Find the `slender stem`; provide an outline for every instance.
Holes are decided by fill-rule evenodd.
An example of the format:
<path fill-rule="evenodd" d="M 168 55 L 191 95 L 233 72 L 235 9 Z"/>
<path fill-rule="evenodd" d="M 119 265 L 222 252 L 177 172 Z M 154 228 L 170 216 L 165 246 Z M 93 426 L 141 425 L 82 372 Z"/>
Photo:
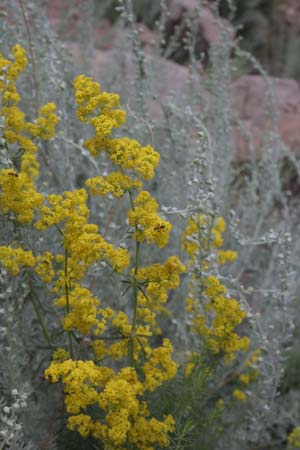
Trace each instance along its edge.
<path fill-rule="evenodd" d="M 31 61 L 32 69 L 32 76 L 34 84 L 35 92 L 35 105 L 36 113 L 38 116 L 39 104 L 39 85 L 38 80 L 36 74 L 36 67 L 33 49 L 32 39 L 30 29 L 29 23 L 25 13 L 25 9 L 23 0 L 19 0 L 19 4 L 20 6 L 23 19 L 26 31 L 29 48 L 30 57 Z"/>
<path fill-rule="evenodd" d="M 110 336 L 112 337 L 108 336 L 97 336 L 97 340 L 119 340 L 128 339 L 128 336 Z"/>
<path fill-rule="evenodd" d="M 69 294 L 68 275 L 68 251 L 66 248 L 65 253 L 65 269 L 64 267 L 65 275 L 65 286 L 66 304 L 66 310 L 68 314 L 69 312 Z M 71 331 L 68 331 L 68 336 L 70 353 L 72 360 L 73 358 L 73 350 L 72 339 L 72 335 Z"/>
<path fill-rule="evenodd" d="M 133 319 L 130 336 L 129 342 L 128 355 L 129 362 L 132 367 L 134 367 L 134 341 L 136 337 L 137 317 L 137 307 L 138 287 L 135 279 L 133 286 Z M 135 249 L 134 272 L 134 276 L 136 277 L 138 271 L 139 259 L 140 241 L 139 243 L 136 239 L 135 244 Z M 128 190 L 130 199 L 131 209 L 134 210 L 134 205 L 132 191 Z M 135 225 L 135 229 L 136 235 L 138 230 L 137 225 Z"/>
<path fill-rule="evenodd" d="M 36 302 L 35 296 L 31 287 L 30 294 L 30 299 L 32 303 L 34 309 L 38 320 L 42 330 L 44 336 L 50 347 L 53 348 L 53 343 L 52 345 L 51 339 L 49 335 L 46 327 L 42 318 L 37 301 Z"/>

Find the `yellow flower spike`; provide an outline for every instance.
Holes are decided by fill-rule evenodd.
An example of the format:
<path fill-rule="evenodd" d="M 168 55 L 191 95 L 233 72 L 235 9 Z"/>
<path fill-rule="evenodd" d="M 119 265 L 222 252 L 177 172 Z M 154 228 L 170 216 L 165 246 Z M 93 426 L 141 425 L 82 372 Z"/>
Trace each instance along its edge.
<path fill-rule="evenodd" d="M 8 80 L 14 80 L 18 78 L 19 74 L 20 73 L 25 71 L 28 62 L 25 49 L 21 46 L 17 44 L 17 45 L 13 46 L 12 51 L 13 56 L 15 61 L 11 63 L 7 71 L 7 76 Z"/>
<path fill-rule="evenodd" d="M 191 318 L 191 332 L 199 336 L 206 351 L 224 358 L 225 364 L 229 364 L 235 359 L 237 352 L 248 352 L 250 345 L 249 337 L 240 337 L 235 331 L 236 327 L 244 320 L 247 314 L 242 309 L 238 301 L 229 297 L 227 288 L 221 282 L 218 276 L 209 274 L 211 263 L 207 257 L 213 255 L 219 265 L 234 261 L 238 254 L 231 250 L 218 250 L 223 243 L 222 234 L 226 228 L 225 220 L 220 216 L 214 220 L 203 214 L 197 214 L 188 220 L 188 224 L 183 235 L 183 244 L 185 249 L 190 257 L 190 264 L 192 268 L 195 263 L 201 267 L 202 278 L 197 280 L 197 273 L 193 273 L 193 282 L 189 287 L 190 292 L 186 302 L 186 310 Z M 197 284 L 201 290 L 201 299 L 197 300 L 198 293 Z"/>

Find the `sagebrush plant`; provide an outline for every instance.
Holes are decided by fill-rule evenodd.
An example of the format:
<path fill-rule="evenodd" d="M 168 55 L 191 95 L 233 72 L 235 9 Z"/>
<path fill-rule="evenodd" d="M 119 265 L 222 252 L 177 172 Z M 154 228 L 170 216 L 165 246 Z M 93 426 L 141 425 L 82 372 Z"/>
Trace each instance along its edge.
<path fill-rule="evenodd" d="M 167 13 L 165 2 L 161 2 L 162 15 L 156 25 L 157 41 L 150 53 L 143 53 L 130 2 L 120 2 L 119 12 L 129 39 L 121 42 L 117 60 L 107 70 L 105 89 L 121 92 L 124 106 L 128 103 L 128 121 L 110 137 L 108 121 L 102 131 L 110 139 L 124 139 L 132 152 L 151 144 L 160 150 L 161 158 L 155 177 L 148 185 L 161 207 L 161 226 L 171 217 L 173 225 L 171 246 L 163 247 L 141 243 L 139 252 L 140 268 L 152 267 L 152 275 L 161 270 L 153 261 L 167 261 L 170 255 L 179 255 L 186 265 L 182 286 L 169 293 L 169 299 L 156 317 L 155 332 L 152 337 L 142 336 L 154 349 L 161 348 L 164 335 L 172 341 L 174 348 L 172 358 L 178 365 L 176 376 L 155 389 L 136 396 L 139 401 L 146 401 L 153 418 L 161 422 L 166 415 L 173 415 L 175 430 L 168 434 L 169 448 L 246 449 L 271 445 L 280 449 L 296 443 L 297 432 L 288 444 L 287 437 L 300 423 L 297 344 L 298 308 L 297 302 L 299 249 L 298 222 L 299 205 L 282 184 L 281 161 L 284 157 L 292 171 L 299 175 L 299 162 L 281 142 L 276 127 L 276 109 L 271 85 L 265 73 L 252 57 L 239 49 L 223 21 L 218 21 L 223 37 L 222 44 L 211 49 L 208 71 L 200 84 L 197 75 L 193 22 L 189 21 L 190 33 L 187 37 L 186 50 L 190 54 L 189 77 L 180 93 L 168 90 L 168 69 L 163 66 L 161 41 Z M 70 352 L 69 338 L 76 358 L 72 359 L 74 365 L 81 361 L 107 367 L 119 374 L 122 367 L 130 367 L 128 355 L 115 362 L 105 352 L 105 360 L 97 361 L 92 343 L 102 341 L 93 332 L 107 305 L 117 314 L 122 311 L 130 320 L 122 325 L 132 327 L 132 275 L 128 269 L 120 273 L 113 270 L 111 260 L 99 261 L 89 266 L 91 255 L 82 254 L 86 261 L 76 269 L 85 273 L 76 292 L 70 291 L 70 312 L 66 312 L 66 294 L 49 292 L 52 285 L 41 280 L 35 269 L 46 279 L 52 263 L 56 281 L 60 269 L 68 271 L 74 262 L 73 256 L 63 254 L 62 237 L 55 225 L 41 231 L 18 222 L 30 217 L 35 202 L 42 197 L 52 199 L 53 204 L 45 203 L 45 214 L 59 213 L 62 206 L 78 204 L 80 219 L 89 231 L 95 238 L 95 252 L 103 245 L 112 257 L 114 248 L 134 254 L 134 230 L 126 220 L 130 203 L 126 189 L 133 190 L 133 199 L 139 195 L 140 174 L 131 179 L 111 173 L 115 170 L 106 148 L 95 159 L 83 144 L 86 138 L 90 150 L 96 142 L 90 131 L 104 124 L 95 117 L 91 125 L 80 127 L 76 118 L 72 84 L 74 72 L 64 49 L 45 20 L 44 5 L 19 1 L 30 20 L 31 37 L 26 31 L 21 8 L 11 8 L 10 2 L 5 3 L 9 16 L 1 16 L 1 51 L 4 59 L 12 61 L 9 49 L 17 42 L 28 42 L 30 68 L 18 80 L 22 97 L 17 117 L 26 111 L 25 127 L 16 141 L 9 144 L 5 138 L 1 140 L 1 164 L 5 171 L 2 178 L 7 194 L 12 193 L 10 183 L 15 183 L 21 196 L 3 200 L 1 239 L 3 258 L 16 272 L 18 258 L 28 263 L 34 258 L 34 268 L 22 268 L 15 278 L 2 269 L 1 320 L 1 394 L 8 409 L 15 403 L 11 393 L 18 386 L 28 394 L 26 411 L 21 408 L 15 411 L 23 430 L 11 428 L 9 440 L 1 439 L 7 448 L 31 448 L 30 439 L 40 448 L 104 448 L 100 440 L 67 431 L 68 415 L 64 409 L 62 389 L 44 382 L 43 371 L 58 362 L 57 368 L 66 367 L 65 352 Z M 255 158 L 251 137 L 240 121 L 232 105 L 231 82 L 235 65 L 232 53 L 247 59 L 265 78 L 270 107 L 268 113 L 272 126 L 265 135 L 261 159 Z M 243 351 L 230 362 L 215 352 L 220 346 L 216 335 L 226 316 L 218 315 L 225 298 L 240 300 L 239 305 L 229 302 L 243 319 L 236 330 L 232 329 L 232 316 L 226 325 L 239 339 L 252 338 L 248 352 Z M 49 100 L 56 104 L 59 118 L 56 134 L 49 143 L 29 133 L 35 129 L 39 131 L 38 109 Z M 249 145 L 249 160 L 242 163 L 236 163 L 233 125 L 237 122 Z M 190 261 L 180 246 L 182 229 L 195 229 L 187 240 L 204 243 L 202 253 Z M 104 410 L 91 404 L 82 423 L 107 425 Z M 68 217 L 60 216 L 62 230 L 76 258 L 82 255 L 76 251 Z M 88 58 L 92 44 L 83 20 L 77 37 Z M 219 223 L 228 224 L 224 235 L 225 249 L 214 247 L 214 229 Z M 128 336 L 111 345 L 99 345 L 99 351 L 128 351 Z M 238 250 L 238 259 L 230 264 L 219 265 L 218 251 Z M 30 159 L 36 168 L 37 155 L 41 168 L 35 182 L 22 161 Z M 147 358 L 141 350 L 135 363 L 139 382 L 144 383 L 142 367 Z M 152 196 L 142 205 L 134 205 L 137 210 L 150 208 L 156 218 L 158 209 Z M 123 70 L 128 56 L 136 70 L 132 78 Z M 184 311 L 184 298 L 193 298 L 193 311 Z M 21 147 L 23 141 L 40 149 L 32 154 Z M 205 292 L 205 281 L 214 280 L 212 296 Z M 24 211 L 17 211 L 28 192 L 32 194 Z M 87 299 L 83 315 L 75 307 L 76 300 L 83 308 L 82 299 Z M 90 308 L 93 312 L 83 326 L 80 320 Z M 90 18 L 95 3 L 84 2 Z M 146 277 L 137 282 L 146 295 Z M 115 329 L 110 317 L 106 317 L 109 332 Z M 61 353 L 50 363 L 51 354 L 59 348 Z M 32 55 L 35 59 L 35 85 L 32 75 Z M 162 100 L 157 93 L 163 89 L 169 93 Z M 152 112 L 153 101 L 159 108 L 159 114 Z M 62 18 L 62 30 L 66 27 L 67 15 Z M 39 207 L 34 213 L 34 223 L 38 221 Z M 149 239 L 152 235 L 145 229 L 144 238 Z M 83 183 L 92 176 L 89 188 Z M 57 307 L 52 307 L 54 298 L 58 299 Z M 156 335 L 160 326 L 163 336 Z M 85 390 L 93 389 L 91 382 Z M 136 220 L 134 213 L 128 220 Z M 215 303 L 216 287 L 219 292 Z"/>

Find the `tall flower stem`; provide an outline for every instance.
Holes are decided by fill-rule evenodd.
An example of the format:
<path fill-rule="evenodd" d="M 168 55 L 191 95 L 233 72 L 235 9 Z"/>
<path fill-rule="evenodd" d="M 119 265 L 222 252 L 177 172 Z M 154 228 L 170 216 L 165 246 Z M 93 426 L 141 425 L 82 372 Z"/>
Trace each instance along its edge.
<path fill-rule="evenodd" d="M 66 304 L 66 312 L 69 313 L 69 293 L 68 274 L 68 251 L 66 248 L 65 253 L 65 265 L 64 269 L 65 275 L 65 286 Z M 68 335 L 69 345 L 70 355 L 73 360 L 73 350 L 72 339 L 72 335 L 70 331 L 68 331 Z"/>
<path fill-rule="evenodd" d="M 138 271 L 139 259 L 140 241 L 139 243 L 136 239 L 135 244 L 135 248 L 134 271 L 134 275 L 135 279 L 133 285 L 133 318 L 130 336 L 129 343 L 128 352 L 128 356 L 129 364 L 134 368 L 134 346 L 136 337 L 137 315 L 137 305 L 138 289 L 136 281 L 136 276 Z M 134 205 L 132 192 L 129 190 L 129 195 L 130 199 L 131 209 L 134 210 Z M 137 234 L 138 229 L 136 224 L 135 227 L 135 233 Z"/>

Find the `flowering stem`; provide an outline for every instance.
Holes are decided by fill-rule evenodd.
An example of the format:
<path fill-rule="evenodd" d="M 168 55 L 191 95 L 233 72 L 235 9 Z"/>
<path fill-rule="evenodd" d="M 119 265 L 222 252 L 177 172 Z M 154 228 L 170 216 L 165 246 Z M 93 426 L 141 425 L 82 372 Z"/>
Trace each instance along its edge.
<path fill-rule="evenodd" d="M 139 243 L 136 239 L 135 244 L 135 253 L 134 268 L 134 272 L 135 280 L 133 286 L 133 319 L 130 336 L 129 343 L 128 355 L 129 363 L 133 368 L 134 365 L 134 342 L 136 335 L 137 313 L 137 301 L 138 289 L 136 281 L 136 276 L 138 271 L 139 257 L 140 241 Z M 132 193 L 129 189 L 129 195 L 130 199 L 131 209 L 134 210 L 134 205 Z M 135 232 L 137 236 L 138 229 L 136 223 L 135 226 Z"/>
<path fill-rule="evenodd" d="M 65 269 L 64 267 L 65 273 L 65 286 L 66 304 L 66 310 L 68 314 L 69 312 L 69 294 L 68 275 L 68 251 L 66 248 L 65 253 Z M 72 339 L 72 335 L 70 331 L 68 331 L 69 346 L 71 358 L 73 359 L 73 352 Z"/>
<path fill-rule="evenodd" d="M 30 299 L 32 303 L 34 309 L 39 323 L 41 327 L 43 334 L 50 347 L 53 348 L 53 343 L 52 345 L 51 339 L 49 335 L 46 327 L 42 318 L 42 316 L 39 309 L 38 304 L 36 300 L 32 288 L 30 291 Z"/>

